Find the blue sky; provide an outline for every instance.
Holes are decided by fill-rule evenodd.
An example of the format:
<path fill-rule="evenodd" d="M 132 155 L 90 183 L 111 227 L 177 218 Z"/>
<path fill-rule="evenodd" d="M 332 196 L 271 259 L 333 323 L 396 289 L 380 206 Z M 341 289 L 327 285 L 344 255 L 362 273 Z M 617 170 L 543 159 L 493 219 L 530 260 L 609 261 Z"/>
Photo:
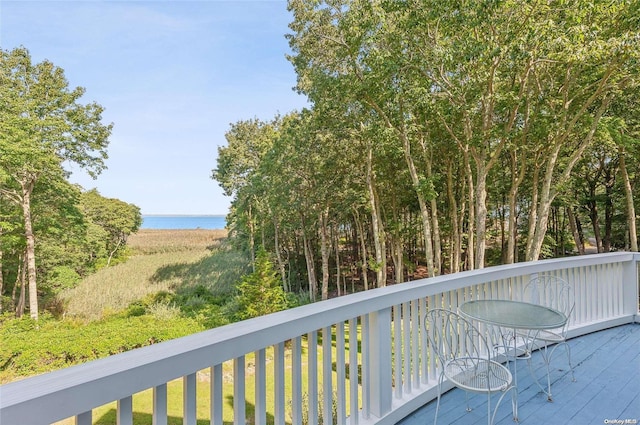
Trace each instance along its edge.
<path fill-rule="evenodd" d="M 105 197 L 117 198 L 139 206 L 144 214 L 227 214 L 230 202 L 210 175 L 216 164 L 218 147 L 227 144 L 224 135 L 231 123 L 256 117 L 265 120 L 306 106 L 306 99 L 292 91 L 297 77 L 285 55 L 290 52 L 285 37 L 291 17 L 286 8 L 286 1 L 221 1 L 217 0 L 195 1 L 23 1 L 0 0 L 0 47 L 6 51 L 22 45 L 29 50 L 35 63 L 47 59 L 63 69 L 71 87 L 81 86 L 87 89 L 82 102 L 94 101 L 105 107 L 103 122 L 114 124 L 108 152 L 107 169 L 94 181 L 81 169 L 73 167 L 71 180 L 87 189 L 96 188 Z"/>

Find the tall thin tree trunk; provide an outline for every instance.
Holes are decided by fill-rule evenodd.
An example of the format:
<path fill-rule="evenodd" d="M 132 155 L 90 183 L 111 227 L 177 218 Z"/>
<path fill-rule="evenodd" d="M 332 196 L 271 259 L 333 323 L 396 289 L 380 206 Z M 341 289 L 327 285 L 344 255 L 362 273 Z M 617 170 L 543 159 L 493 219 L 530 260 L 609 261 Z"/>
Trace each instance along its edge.
<path fill-rule="evenodd" d="M 535 236 L 536 225 L 538 214 L 539 181 L 540 168 L 536 164 L 534 167 L 533 176 L 531 186 L 532 187 L 530 209 L 529 207 L 528 228 L 525 252 L 525 260 L 528 261 L 530 257 L 529 256 L 533 249 Z"/>
<path fill-rule="evenodd" d="M 461 249 L 461 239 L 460 230 L 458 224 L 458 211 L 457 202 L 453 190 L 453 166 L 452 161 L 449 161 L 447 168 L 447 195 L 449 202 L 449 211 L 451 227 L 451 237 L 450 260 L 450 272 L 453 273 L 460 271 Z"/>
<path fill-rule="evenodd" d="M 626 166 L 625 151 L 623 146 L 619 146 L 619 170 L 622 177 L 626 203 L 627 219 L 627 223 L 629 235 L 630 249 L 633 252 L 638 252 L 638 247 L 636 223 L 636 216 L 634 204 L 632 188 Z"/>
<path fill-rule="evenodd" d="M 328 208 L 326 208 L 321 212 L 319 213 L 319 217 L 321 244 L 321 257 L 322 269 L 321 300 L 328 300 L 330 274 L 329 273 L 329 259 L 330 243 L 328 233 Z"/>
<path fill-rule="evenodd" d="M 579 255 L 584 255 L 585 253 L 584 241 L 583 241 L 578 228 L 577 221 L 575 215 L 571 206 L 566 206 L 566 213 L 569 220 L 569 224 L 575 244 Z"/>
<path fill-rule="evenodd" d="M 365 238 L 364 227 L 359 216 L 358 211 L 354 208 L 353 214 L 358 236 L 359 244 L 360 242 L 361 262 L 361 269 L 364 288 L 365 290 L 369 290 L 368 275 L 368 267 L 367 260 L 368 256 L 366 246 L 366 242 Z"/>
<path fill-rule="evenodd" d="M 421 190 L 421 182 L 413 159 L 411 155 L 410 142 L 406 134 L 402 134 L 402 138 L 404 147 L 404 154 L 410 174 L 412 182 L 414 186 L 421 214 L 422 223 L 425 248 L 425 255 L 427 266 L 427 271 L 429 278 L 436 275 L 434 260 L 434 254 L 430 213 L 429 213 L 424 195 Z"/>
<path fill-rule="evenodd" d="M 38 297 L 36 273 L 35 252 L 35 237 L 33 231 L 31 212 L 31 207 L 30 198 L 33 187 L 33 183 L 22 187 L 22 207 L 25 230 L 26 246 L 26 255 L 27 273 L 29 296 L 29 306 L 31 319 L 38 320 Z"/>
<path fill-rule="evenodd" d="M 26 252 L 20 257 L 20 265 L 18 270 L 18 274 L 16 278 L 16 283 L 14 289 L 13 299 L 15 299 L 15 289 L 19 287 L 20 288 L 19 297 L 16 304 L 16 310 L 15 308 L 16 316 L 19 318 L 23 316 L 26 305 L 26 267 L 27 269 L 26 260 Z"/>
<path fill-rule="evenodd" d="M 255 273 L 255 230 L 253 222 L 252 210 L 252 206 L 253 205 L 249 204 L 248 211 L 248 221 L 247 219 L 249 230 L 249 246 L 251 259 L 252 269 Z"/>
<path fill-rule="evenodd" d="M 476 174 L 477 181 L 475 207 L 476 213 L 476 249 L 475 260 L 476 268 L 480 269 L 484 268 L 485 262 L 486 238 L 486 226 L 487 214 L 486 199 L 487 195 L 486 186 L 486 172 L 482 161 L 476 161 L 476 165 L 477 169 Z"/>
<path fill-rule="evenodd" d="M 430 200 L 431 218 L 432 226 L 434 266 L 434 274 L 439 276 L 442 272 L 442 253 L 441 240 L 438 217 L 437 199 L 434 197 Z M 431 161 L 428 159 L 426 166 L 428 179 L 432 179 L 432 172 Z"/>
<path fill-rule="evenodd" d="M 468 187 L 468 202 L 467 202 L 469 210 L 467 235 L 468 233 L 467 260 L 467 268 L 471 270 L 475 269 L 475 210 L 475 189 L 469 154 L 468 145 L 463 150 L 463 156 Z"/>
<path fill-rule="evenodd" d="M 309 295 L 312 302 L 315 302 L 317 299 L 317 280 L 315 272 L 315 262 L 313 252 L 306 234 L 306 226 L 304 216 L 301 217 L 302 228 L 303 244 L 304 252 L 307 268 L 309 291 Z"/>
<path fill-rule="evenodd" d="M 380 220 L 379 209 L 374 184 L 374 179 L 372 171 L 372 149 L 369 149 L 367 160 L 367 184 L 371 209 L 371 215 L 373 230 L 374 244 L 376 261 L 377 287 L 382 287 L 386 286 L 386 248 L 384 230 L 381 219 Z"/>
<path fill-rule="evenodd" d="M 339 226 L 336 224 L 332 231 L 334 247 L 335 254 L 336 274 L 336 285 L 337 291 L 339 296 L 343 295 L 341 288 L 341 268 L 340 257 L 339 234 Z M 344 291 L 346 295 L 346 288 L 345 286 Z"/>
<path fill-rule="evenodd" d="M 279 225 L 275 215 L 271 213 L 273 219 L 274 231 L 274 249 L 276 254 L 276 258 L 280 272 L 284 291 L 287 292 L 290 290 L 286 276 L 286 268 L 282 256 L 280 249 L 279 236 Z"/>
<path fill-rule="evenodd" d="M 511 186 L 508 197 L 509 209 L 509 216 L 507 233 L 508 233 L 506 264 L 511 264 L 515 262 L 517 249 L 517 237 L 518 233 L 517 228 L 517 196 L 520 185 L 524 179 L 525 175 L 525 169 L 524 158 L 521 162 L 520 170 L 516 174 L 516 170 L 518 167 L 518 163 L 515 152 L 511 152 L 511 165 L 512 175 Z"/>
<path fill-rule="evenodd" d="M 4 287 L 3 266 L 3 252 L 1 248 L 0 251 L 0 316 L 3 312 L 3 308 L 2 297 Z M 2 235 L 2 230 L 0 227 L 0 238 Z"/>

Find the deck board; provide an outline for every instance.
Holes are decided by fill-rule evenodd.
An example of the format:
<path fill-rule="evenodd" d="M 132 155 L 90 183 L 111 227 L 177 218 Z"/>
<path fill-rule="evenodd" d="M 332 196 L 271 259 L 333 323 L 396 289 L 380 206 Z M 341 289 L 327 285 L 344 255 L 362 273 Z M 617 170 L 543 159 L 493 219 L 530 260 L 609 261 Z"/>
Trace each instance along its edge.
<path fill-rule="evenodd" d="M 553 355 L 551 375 L 553 402 L 548 402 L 531 377 L 525 360 L 518 361 L 518 410 L 519 422 L 523 424 L 604 424 L 606 420 L 628 420 L 627 424 L 640 424 L 640 324 L 630 324 L 570 339 L 569 343 L 576 381 L 572 381 L 564 348 L 559 347 Z M 487 423 L 486 396 L 470 394 L 469 399 L 474 411 L 466 413 L 464 391 L 455 388 L 442 396 L 438 424 L 478 425 Z M 436 404 L 434 400 L 403 419 L 399 425 L 424 425 L 433 423 Z M 496 418 L 496 425 L 513 425 L 510 398 L 508 394 L 500 406 Z M 547 384 L 540 353 L 536 352 L 533 357 L 534 370 L 543 386 Z M 498 399 L 494 395 L 493 404 Z"/>

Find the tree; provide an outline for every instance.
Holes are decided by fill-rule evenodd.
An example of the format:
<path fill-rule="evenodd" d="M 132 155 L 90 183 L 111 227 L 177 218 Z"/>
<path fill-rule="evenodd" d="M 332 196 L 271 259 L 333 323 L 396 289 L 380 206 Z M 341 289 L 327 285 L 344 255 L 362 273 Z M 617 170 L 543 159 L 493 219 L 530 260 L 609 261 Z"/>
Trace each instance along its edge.
<path fill-rule="evenodd" d="M 105 168 L 106 150 L 112 125 L 101 124 L 103 107 L 96 103 L 80 104 L 85 89 L 80 87 L 70 90 L 63 70 L 46 60 L 33 65 L 28 50 L 22 47 L 10 51 L 0 50 L 0 167 L 4 176 L 0 190 L 3 197 L 21 208 L 26 244 L 26 257 L 30 314 L 33 319 L 38 319 L 38 289 L 36 275 L 35 240 L 33 226 L 31 206 L 35 186 L 65 179 L 68 174 L 63 167 L 65 163 L 77 164 L 94 177 Z"/>
<path fill-rule="evenodd" d="M 244 277 L 238 287 L 239 293 L 237 300 L 239 311 L 236 313 L 239 320 L 243 320 L 256 317 L 283 310 L 287 308 L 287 300 L 286 295 L 283 289 L 280 285 L 280 281 L 267 252 L 262 246 L 257 250 L 255 265 L 255 271 Z"/>
<path fill-rule="evenodd" d="M 139 207 L 116 199 L 102 197 L 95 188 L 82 194 L 81 207 L 86 218 L 91 224 L 96 225 L 103 229 L 106 234 L 106 241 L 102 241 L 108 254 L 107 267 L 116 253 L 125 246 L 129 235 L 136 232 L 142 223 L 142 218 Z"/>

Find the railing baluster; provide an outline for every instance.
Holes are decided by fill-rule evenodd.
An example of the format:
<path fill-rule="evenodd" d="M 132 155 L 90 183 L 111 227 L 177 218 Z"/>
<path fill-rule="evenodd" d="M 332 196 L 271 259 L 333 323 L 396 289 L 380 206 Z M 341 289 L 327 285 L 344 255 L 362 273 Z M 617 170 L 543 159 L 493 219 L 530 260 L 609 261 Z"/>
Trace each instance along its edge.
<path fill-rule="evenodd" d="M 370 357 L 370 367 L 371 403 L 370 408 L 372 414 L 380 418 L 391 410 L 392 402 L 392 384 L 391 380 L 392 376 L 391 343 L 391 308 L 386 308 L 369 314 L 370 323 L 370 327 L 369 331 L 370 335 L 369 347 Z"/>
<path fill-rule="evenodd" d="M 419 388 L 420 376 L 419 340 L 420 330 L 419 307 L 419 300 L 413 300 L 411 303 L 411 327 L 412 363 L 413 383 L 415 388 Z"/>
<path fill-rule="evenodd" d="M 168 418 L 167 415 L 167 383 L 159 385 L 153 388 L 153 412 L 152 425 L 167 425 Z"/>
<path fill-rule="evenodd" d="M 246 421 L 246 415 L 245 410 L 246 406 L 245 377 L 245 356 L 240 356 L 234 359 L 234 374 L 233 378 L 234 392 L 233 402 L 234 418 L 234 425 L 245 425 Z"/>
<path fill-rule="evenodd" d="M 349 362 L 350 398 L 349 421 L 351 425 L 357 425 L 359 416 L 358 403 L 358 351 L 357 318 L 349 319 Z"/>
<path fill-rule="evenodd" d="M 322 331 L 323 372 L 323 381 L 322 385 L 323 391 L 323 398 L 322 402 L 323 412 L 323 423 L 332 423 L 333 411 L 332 412 L 333 402 L 333 393 L 332 376 L 333 372 L 332 363 L 332 333 L 331 327 L 324 327 Z"/>
<path fill-rule="evenodd" d="M 308 334 L 308 407 L 307 411 L 308 417 L 308 425 L 318 425 L 318 379 L 317 356 L 317 352 L 318 348 L 317 341 L 318 336 L 317 331 L 313 331 Z"/>
<path fill-rule="evenodd" d="M 420 306 L 419 321 L 418 325 L 420 333 L 420 345 L 421 353 L 420 357 L 421 373 L 422 378 L 421 381 L 425 385 L 429 380 L 428 354 L 427 350 L 428 346 L 428 340 L 425 325 L 425 321 L 427 310 L 427 303 L 426 298 L 420 298 L 419 303 Z"/>
<path fill-rule="evenodd" d="M 361 369 L 362 381 L 362 409 L 364 418 L 369 420 L 371 409 L 370 372 L 370 356 L 369 319 L 369 314 L 361 315 L 361 359 L 362 365 Z"/>
<path fill-rule="evenodd" d="M 267 416 L 266 395 L 267 391 L 266 384 L 266 352 L 264 348 L 255 352 L 255 425 L 267 425 Z"/>
<path fill-rule="evenodd" d="M 88 411 L 78 415 L 77 414 L 75 419 L 76 425 L 92 425 L 92 411 Z"/>
<path fill-rule="evenodd" d="M 302 341 L 301 337 L 297 337 L 292 342 L 292 424 L 299 424 L 303 423 L 302 400 Z"/>
<path fill-rule="evenodd" d="M 223 425 L 223 408 L 224 406 L 223 401 L 222 382 L 223 368 L 221 363 L 210 367 L 210 399 L 210 416 L 212 425 Z"/>
<path fill-rule="evenodd" d="M 397 399 L 402 397 L 402 333 L 401 322 L 401 310 L 400 305 L 393 306 L 393 339 L 394 359 L 393 366 L 394 388 L 394 395 Z"/>
<path fill-rule="evenodd" d="M 403 337 L 403 348 L 402 352 L 403 366 L 403 382 L 402 386 L 405 393 L 410 393 L 412 384 L 411 379 L 412 378 L 411 371 L 411 336 L 410 303 L 406 302 L 402 304 L 403 319 L 402 317 Z"/>
<path fill-rule="evenodd" d="M 117 425 L 133 425 L 133 415 L 132 396 L 128 396 L 117 401 Z"/>
<path fill-rule="evenodd" d="M 345 388 L 346 384 L 345 359 L 345 339 L 344 322 L 340 322 L 336 324 L 336 362 L 337 376 L 336 389 L 337 425 L 344 425 L 346 416 L 346 392 Z"/>
<path fill-rule="evenodd" d="M 275 402 L 274 411 L 274 421 L 276 425 L 285 425 L 285 347 L 284 342 L 280 342 L 274 346 L 274 384 L 275 388 L 274 395 Z"/>
<path fill-rule="evenodd" d="M 436 366 L 437 357 L 434 353 L 433 347 L 428 346 L 427 356 L 429 375 L 429 380 L 435 380 L 437 375 Z M 428 298 L 429 304 L 429 309 L 434 308 L 433 306 L 438 304 L 434 301 L 438 296 L 432 296 Z M 428 332 L 424 326 L 424 317 L 423 320 L 423 328 Z M 427 344 L 428 339 L 423 343 Z"/>
<path fill-rule="evenodd" d="M 196 383 L 197 382 L 196 373 L 193 373 L 183 377 L 183 425 L 196 425 L 197 419 L 197 406 Z"/>

